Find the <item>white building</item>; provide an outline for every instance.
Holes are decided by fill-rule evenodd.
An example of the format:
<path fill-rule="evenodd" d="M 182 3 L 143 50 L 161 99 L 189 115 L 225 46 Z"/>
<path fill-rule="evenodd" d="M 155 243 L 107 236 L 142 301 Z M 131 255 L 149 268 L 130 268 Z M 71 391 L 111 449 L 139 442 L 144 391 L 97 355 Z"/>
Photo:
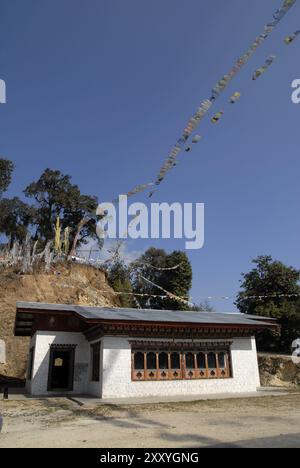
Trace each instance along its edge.
<path fill-rule="evenodd" d="M 36 303 L 18 303 L 17 308 L 15 332 L 16 336 L 31 336 L 27 378 L 27 390 L 31 395 L 86 394 L 104 398 L 185 395 L 250 392 L 256 391 L 260 385 L 255 338 L 253 336 L 256 331 L 276 326 L 266 319 L 239 314 L 229 314 L 156 310 L 120 309 Z"/>

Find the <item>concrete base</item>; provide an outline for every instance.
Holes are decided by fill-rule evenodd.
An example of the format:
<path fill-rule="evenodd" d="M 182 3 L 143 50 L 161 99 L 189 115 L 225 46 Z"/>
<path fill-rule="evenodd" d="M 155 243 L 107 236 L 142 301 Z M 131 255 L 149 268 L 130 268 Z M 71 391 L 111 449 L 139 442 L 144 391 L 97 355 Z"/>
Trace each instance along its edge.
<path fill-rule="evenodd" d="M 169 403 L 194 402 L 198 401 L 219 400 L 232 399 L 255 398 L 260 397 L 286 395 L 290 393 L 283 389 L 260 389 L 257 392 L 224 394 L 204 395 L 179 396 L 161 397 L 152 397 L 130 398 L 106 399 L 101 399 L 86 397 L 78 397 L 72 398 L 79 404 L 96 406 L 97 405 L 139 405 L 148 404 Z"/>
<path fill-rule="evenodd" d="M 142 405 L 147 404 L 170 403 L 192 402 L 201 401 L 221 400 L 232 399 L 256 398 L 287 395 L 291 393 L 300 393 L 300 392 L 294 392 L 278 387 L 267 387 L 263 388 L 259 388 L 257 392 L 241 393 L 226 393 L 222 394 L 206 395 L 175 396 L 163 397 L 153 397 L 106 399 L 101 399 L 87 395 L 75 395 L 69 396 L 56 394 L 50 397 L 40 396 L 32 396 L 26 393 L 9 394 L 9 400 L 12 401 L 37 400 L 61 398 L 71 401 L 81 406 L 95 407 L 101 405 L 113 405 L 117 406 L 128 405 Z"/>

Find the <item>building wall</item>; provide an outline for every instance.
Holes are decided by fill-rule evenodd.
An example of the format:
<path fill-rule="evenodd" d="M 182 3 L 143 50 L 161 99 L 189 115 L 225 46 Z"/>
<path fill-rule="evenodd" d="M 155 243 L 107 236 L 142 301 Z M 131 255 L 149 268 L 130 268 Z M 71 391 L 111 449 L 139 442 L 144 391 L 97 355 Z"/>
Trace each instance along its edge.
<path fill-rule="evenodd" d="M 195 395 L 206 394 L 254 392 L 260 385 L 255 338 L 237 338 L 233 340 L 231 350 L 233 378 L 227 379 L 197 380 L 163 381 L 146 381 L 136 382 L 131 380 L 131 353 L 130 338 L 116 337 L 104 337 L 101 341 L 100 382 L 91 382 L 91 345 L 81 333 L 49 332 L 37 332 L 31 341 L 30 347 L 35 347 L 32 380 L 27 382 L 27 390 L 34 395 L 54 395 L 47 390 L 50 352 L 50 344 L 62 344 L 77 345 L 75 351 L 74 388 L 72 392 L 63 392 L 71 394 L 88 394 L 101 398 L 111 398 L 157 396 Z"/>
<path fill-rule="evenodd" d="M 104 337 L 103 342 L 103 355 L 102 398 L 109 398 L 159 396 L 194 395 L 207 394 L 230 393 L 255 392 L 260 385 L 257 357 L 255 338 L 237 338 L 233 340 L 233 344 L 231 350 L 233 374 L 233 378 L 227 379 L 197 380 L 163 381 L 145 381 L 135 382 L 131 380 L 131 347 L 128 339 L 116 337 Z"/>
<path fill-rule="evenodd" d="M 27 380 L 27 390 L 34 395 L 53 395 L 53 392 L 48 392 L 47 388 L 48 382 L 49 363 L 50 355 L 50 346 L 53 344 L 60 344 L 77 345 L 75 351 L 74 380 L 74 386 L 73 391 L 62 393 L 76 394 L 97 393 L 97 396 L 100 396 L 100 383 L 98 383 L 98 389 L 94 388 L 89 389 L 90 381 L 90 346 L 88 342 L 81 333 L 49 332 L 37 332 L 31 340 L 30 348 L 34 346 L 35 350 L 32 377 L 31 381 Z"/>

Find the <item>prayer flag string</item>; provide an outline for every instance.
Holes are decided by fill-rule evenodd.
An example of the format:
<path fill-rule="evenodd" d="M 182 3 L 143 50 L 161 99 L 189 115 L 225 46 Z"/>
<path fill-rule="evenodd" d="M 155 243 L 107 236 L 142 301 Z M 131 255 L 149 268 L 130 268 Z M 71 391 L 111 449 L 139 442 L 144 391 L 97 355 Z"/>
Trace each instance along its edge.
<path fill-rule="evenodd" d="M 180 137 L 171 150 L 157 177 L 155 184 L 159 186 L 165 178 L 167 173 L 176 165 L 176 160 L 179 154 L 186 144 L 189 138 L 193 132 L 206 115 L 215 101 L 226 88 L 232 79 L 238 74 L 241 69 L 249 60 L 254 54 L 259 47 L 266 40 L 286 14 L 295 4 L 297 0 L 284 0 L 282 5 L 273 15 L 272 21 L 266 24 L 262 32 L 254 41 L 246 52 L 240 57 L 237 60 L 229 72 L 220 79 L 213 89 L 211 97 L 203 101 L 194 115 L 189 120 Z M 149 194 L 149 197 L 153 196 L 155 190 Z M 187 152 L 190 151 L 190 146 L 189 148 Z"/>

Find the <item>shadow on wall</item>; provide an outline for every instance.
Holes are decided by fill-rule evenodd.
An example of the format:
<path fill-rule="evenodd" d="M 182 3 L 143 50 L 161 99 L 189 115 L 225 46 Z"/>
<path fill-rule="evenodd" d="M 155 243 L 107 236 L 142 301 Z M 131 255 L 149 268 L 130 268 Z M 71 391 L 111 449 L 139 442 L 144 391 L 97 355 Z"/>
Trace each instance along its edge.
<path fill-rule="evenodd" d="M 37 353 L 41 351 L 38 349 L 35 343 L 34 350 L 34 370 L 33 379 L 28 382 L 30 386 L 29 389 L 30 393 L 34 391 L 34 394 L 38 394 L 42 395 L 48 393 L 49 364 L 50 362 L 50 353 L 51 345 L 59 345 L 60 343 L 59 339 L 55 336 L 54 340 L 49 343 L 46 353 L 43 356 L 36 370 Z M 27 376 L 30 371 L 31 370 L 27 369 Z M 75 357 L 76 355 L 76 348 L 75 350 Z M 44 348 L 40 348 L 43 350 Z"/>
<path fill-rule="evenodd" d="M 247 338 L 245 339 L 241 338 L 236 340 L 231 347 L 232 352 L 233 351 L 237 351 L 241 352 L 246 351 L 253 351 L 253 346 L 252 339 Z"/>
<path fill-rule="evenodd" d="M 30 393 L 34 390 L 34 394 L 35 393 L 45 394 L 47 392 L 48 382 L 48 376 L 50 356 L 50 345 L 49 348 L 44 356 L 37 369 L 34 369 L 34 372 L 32 380 L 27 380 L 27 382 L 29 385 L 28 389 Z M 36 356 L 37 350 L 35 345 L 34 352 L 34 367 L 36 364 Z M 30 370 L 28 366 L 27 371 L 27 379 L 28 379 Z M 38 391 L 33 387 L 38 384 Z M 43 388 L 40 387 L 43 381 Z"/>

